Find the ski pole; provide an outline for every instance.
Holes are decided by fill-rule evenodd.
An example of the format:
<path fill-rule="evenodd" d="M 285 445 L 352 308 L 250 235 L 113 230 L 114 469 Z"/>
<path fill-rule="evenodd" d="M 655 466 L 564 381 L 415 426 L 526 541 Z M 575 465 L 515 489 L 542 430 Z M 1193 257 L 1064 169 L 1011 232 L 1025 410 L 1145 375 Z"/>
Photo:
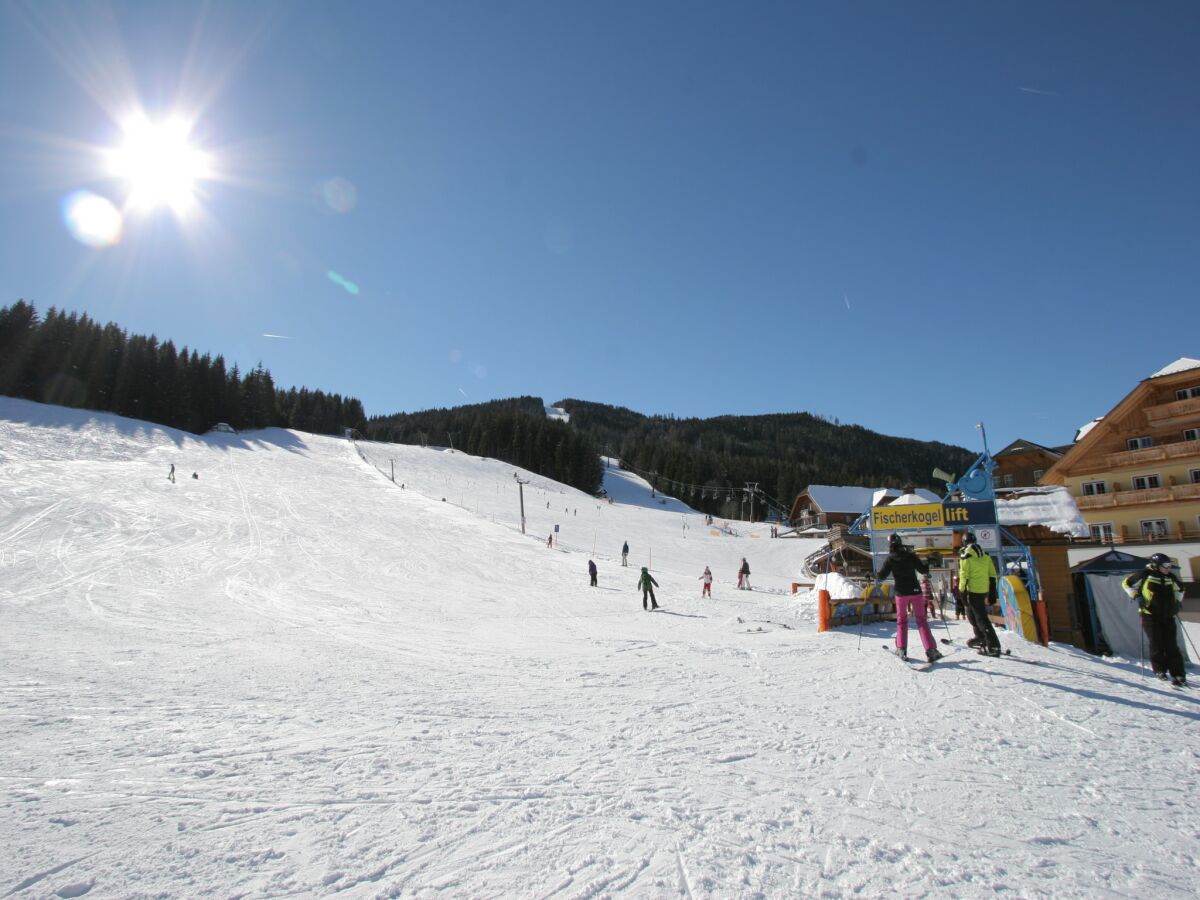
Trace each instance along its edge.
<path fill-rule="evenodd" d="M 1187 643 L 1191 645 L 1193 653 L 1196 654 L 1196 661 L 1200 663 L 1200 652 L 1197 652 L 1196 646 L 1187 631 L 1178 613 L 1177 613 L 1175 618 L 1180 629 L 1183 633 L 1187 641 Z"/>
<path fill-rule="evenodd" d="M 857 649 L 861 651 L 861 644 L 863 629 L 863 624 L 865 620 L 865 608 L 866 602 L 864 601 L 860 606 L 860 620 L 858 632 L 858 645 Z"/>
<path fill-rule="evenodd" d="M 1146 677 L 1144 661 L 1144 629 L 1142 626 L 1141 617 L 1139 614 L 1139 663 L 1142 676 Z"/>

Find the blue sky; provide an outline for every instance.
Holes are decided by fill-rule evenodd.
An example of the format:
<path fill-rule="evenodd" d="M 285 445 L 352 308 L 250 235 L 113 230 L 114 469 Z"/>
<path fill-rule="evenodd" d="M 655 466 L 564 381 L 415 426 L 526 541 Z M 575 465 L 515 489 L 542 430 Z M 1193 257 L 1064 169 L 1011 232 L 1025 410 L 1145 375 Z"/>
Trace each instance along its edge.
<path fill-rule="evenodd" d="M 0 3 L 0 300 L 75 310 L 251 367 L 261 360 L 280 383 L 358 396 L 372 415 L 521 395 L 574 397 L 680 416 L 809 411 L 883 432 L 980 448 L 975 422 L 984 421 L 993 451 L 1017 438 L 1066 444 L 1080 424 L 1106 412 L 1140 380 L 1181 356 L 1200 357 L 1195 313 L 1200 255 L 1200 3 L 650 3 L 620 2 L 164 3 Z M 139 106 L 152 122 L 180 114 L 210 163 L 190 212 L 128 208 L 130 183 L 113 176 L 100 150 L 122 143 L 122 119 Z M 64 222 L 64 198 L 87 190 L 123 210 L 120 242 L 100 248 L 78 240 Z"/>

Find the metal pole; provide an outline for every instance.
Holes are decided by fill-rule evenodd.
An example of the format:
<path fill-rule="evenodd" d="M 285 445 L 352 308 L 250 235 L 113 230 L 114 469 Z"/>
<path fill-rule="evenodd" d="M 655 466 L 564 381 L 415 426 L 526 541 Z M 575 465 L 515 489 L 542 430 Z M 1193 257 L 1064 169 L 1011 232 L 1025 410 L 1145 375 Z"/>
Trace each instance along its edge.
<path fill-rule="evenodd" d="M 520 508 L 520 527 L 522 535 L 526 533 L 526 520 L 523 499 L 523 487 L 529 480 L 522 481 L 515 472 L 513 476 L 517 483 L 519 488 Z"/>

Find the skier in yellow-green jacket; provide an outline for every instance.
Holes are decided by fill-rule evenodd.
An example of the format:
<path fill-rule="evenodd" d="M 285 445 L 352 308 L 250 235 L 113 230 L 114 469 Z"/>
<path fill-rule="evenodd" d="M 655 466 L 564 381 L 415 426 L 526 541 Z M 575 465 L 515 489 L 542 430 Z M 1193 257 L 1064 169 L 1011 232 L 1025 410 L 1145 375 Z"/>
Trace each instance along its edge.
<path fill-rule="evenodd" d="M 1001 651 L 999 639 L 988 616 L 987 605 L 989 598 L 994 593 L 997 574 L 993 560 L 979 545 L 974 534 L 968 531 L 964 536 L 962 549 L 959 554 L 959 587 L 967 602 L 970 620 L 974 631 L 974 637 L 966 643 L 970 646 L 975 647 L 980 654 L 999 657 Z"/>
<path fill-rule="evenodd" d="M 1155 553 L 1142 571 L 1129 576 L 1122 583 L 1129 596 L 1138 600 L 1141 623 L 1149 645 L 1151 665 L 1158 678 L 1166 680 L 1169 676 L 1175 686 L 1182 687 L 1187 685 L 1183 656 L 1180 650 L 1176 624 L 1183 589 L 1181 580 L 1174 574 L 1171 559 L 1162 553 Z"/>

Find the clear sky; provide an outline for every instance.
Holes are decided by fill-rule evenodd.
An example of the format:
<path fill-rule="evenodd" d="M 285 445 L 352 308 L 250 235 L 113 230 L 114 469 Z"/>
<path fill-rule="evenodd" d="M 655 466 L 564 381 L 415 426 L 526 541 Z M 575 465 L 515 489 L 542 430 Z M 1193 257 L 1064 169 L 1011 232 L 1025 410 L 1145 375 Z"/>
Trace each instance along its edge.
<path fill-rule="evenodd" d="M 0 300 L 68 309 L 272 372 L 277 382 L 358 396 L 372 415 L 531 394 L 551 402 L 568 396 L 678 416 L 810 411 L 885 432 L 978 448 L 981 419 L 993 451 L 1018 438 L 1060 445 L 1150 374 L 1181 356 L 1200 357 L 1196 302 L 1200 273 L 1200 7 L 1195 2 L 831 3 L 582 2 L 0 3 Z"/>

